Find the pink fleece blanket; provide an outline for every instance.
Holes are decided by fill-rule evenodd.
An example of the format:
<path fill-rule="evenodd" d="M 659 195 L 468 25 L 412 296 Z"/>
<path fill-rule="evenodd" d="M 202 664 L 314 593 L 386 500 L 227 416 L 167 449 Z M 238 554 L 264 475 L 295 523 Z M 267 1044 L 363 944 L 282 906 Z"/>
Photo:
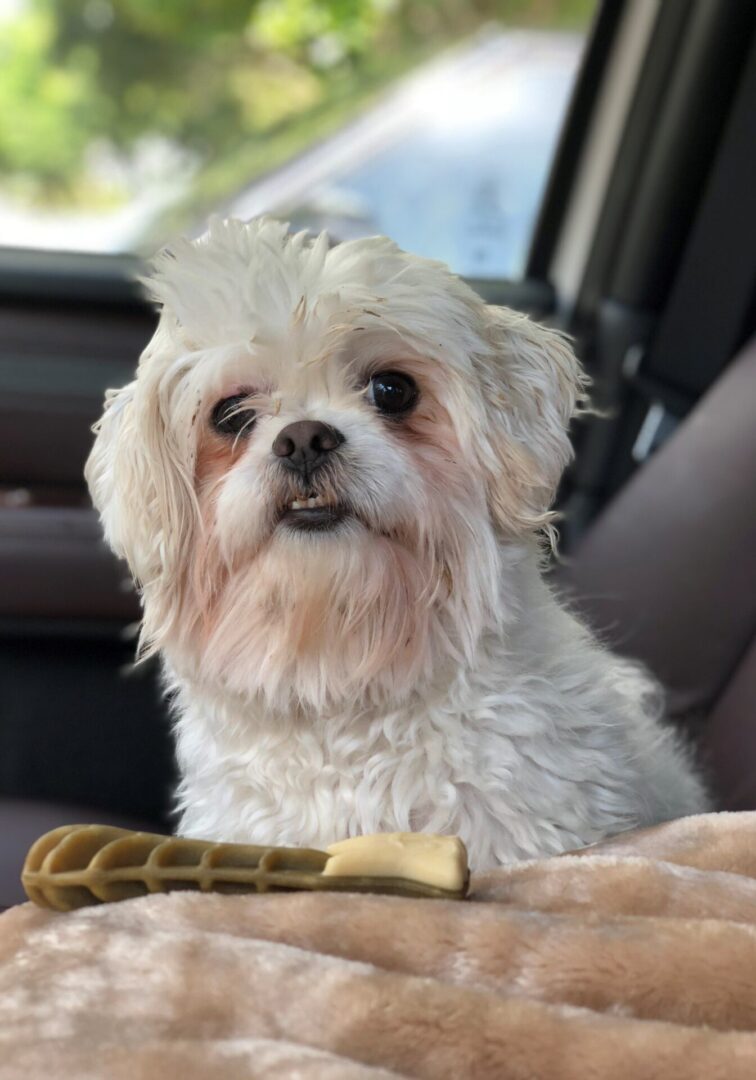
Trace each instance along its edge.
<path fill-rule="evenodd" d="M 0 1080 L 26 1078 L 162 1080 L 204 1078 L 358 1078 L 401 1077 L 539 1080 L 748 1079 L 756 1078 L 756 813 L 705 815 L 624 836 L 576 855 L 516 865 L 473 878 L 472 899 L 464 903 L 325 893 L 228 896 L 173 893 L 57 915 L 24 904 L 0 916 Z"/>

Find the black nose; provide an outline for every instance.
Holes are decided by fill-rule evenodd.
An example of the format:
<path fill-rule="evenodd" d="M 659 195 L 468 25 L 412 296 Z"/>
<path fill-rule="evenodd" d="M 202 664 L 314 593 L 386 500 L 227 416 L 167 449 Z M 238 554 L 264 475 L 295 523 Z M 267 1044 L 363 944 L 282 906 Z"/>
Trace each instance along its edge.
<path fill-rule="evenodd" d="M 322 465 L 329 453 L 338 447 L 345 440 L 340 432 L 322 422 L 307 420 L 291 423 L 279 432 L 272 446 L 273 453 L 280 459 L 283 466 L 306 477 Z"/>

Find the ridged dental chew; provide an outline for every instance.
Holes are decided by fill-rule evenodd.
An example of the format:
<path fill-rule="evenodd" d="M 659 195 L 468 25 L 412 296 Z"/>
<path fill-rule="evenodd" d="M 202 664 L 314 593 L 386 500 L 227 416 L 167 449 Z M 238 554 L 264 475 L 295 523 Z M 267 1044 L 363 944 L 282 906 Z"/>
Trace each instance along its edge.
<path fill-rule="evenodd" d="M 465 845 L 457 837 L 407 833 L 378 834 L 341 841 L 324 851 L 310 849 L 245 845 L 169 837 L 99 825 L 68 825 L 49 832 L 35 842 L 28 854 L 20 877 L 28 898 L 40 906 L 66 912 L 84 906 L 177 890 L 228 893 L 256 893 L 304 890 L 388 893 L 398 896 L 461 899 L 467 894 L 469 875 Z"/>

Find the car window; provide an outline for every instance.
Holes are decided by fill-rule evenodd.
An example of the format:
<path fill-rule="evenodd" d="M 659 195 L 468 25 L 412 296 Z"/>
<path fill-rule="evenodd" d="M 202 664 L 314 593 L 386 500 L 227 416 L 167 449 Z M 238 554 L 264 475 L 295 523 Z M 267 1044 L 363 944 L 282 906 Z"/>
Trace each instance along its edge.
<path fill-rule="evenodd" d="M 335 240 L 383 232 L 417 253 L 445 260 L 457 271 L 476 278 L 519 276 L 595 0 L 502 0 L 464 5 L 452 0 L 227 0 L 191 5 L 168 0 L 0 0 L 0 243 L 7 246 L 102 253 L 147 252 L 178 231 L 197 233 L 211 211 L 246 217 L 269 211 L 301 227 L 328 230 Z"/>

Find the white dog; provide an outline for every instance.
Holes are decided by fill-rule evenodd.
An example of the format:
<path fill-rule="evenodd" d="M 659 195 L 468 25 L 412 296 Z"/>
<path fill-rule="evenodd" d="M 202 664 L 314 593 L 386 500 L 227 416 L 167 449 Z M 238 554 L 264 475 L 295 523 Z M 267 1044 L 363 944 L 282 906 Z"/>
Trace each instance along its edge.
<path fill-rule="evenodd" d="M 158 329 L 140 361 L 135 382 L 109 394 L 86 474 L 111 547 L 127 559 L 143 594 L 143 653 L 161 652 L 175 699 L 182 833 L 216 840 L 320 846 L 363 832 L 418 830 L 459 834 L 476 868 L 578 848 L 625 829 L 706 809 L 706 798 L 684 748 L 660 722 L 661 695 L 635 666 L 610 654 L 557 601 L 540 575 L 541 541 L 552 529 L 549 504 L 571 451 L 566 428 L 585 390 L 578 363 L 563 337 L 507 310 L 490 308 L 441 264 L 406 254 L 382 237 L 330 246 L 266 220 L 215 222 L 200 240 L 179 242 L 156 259 L 148 286 L 163 308 Z"/>

